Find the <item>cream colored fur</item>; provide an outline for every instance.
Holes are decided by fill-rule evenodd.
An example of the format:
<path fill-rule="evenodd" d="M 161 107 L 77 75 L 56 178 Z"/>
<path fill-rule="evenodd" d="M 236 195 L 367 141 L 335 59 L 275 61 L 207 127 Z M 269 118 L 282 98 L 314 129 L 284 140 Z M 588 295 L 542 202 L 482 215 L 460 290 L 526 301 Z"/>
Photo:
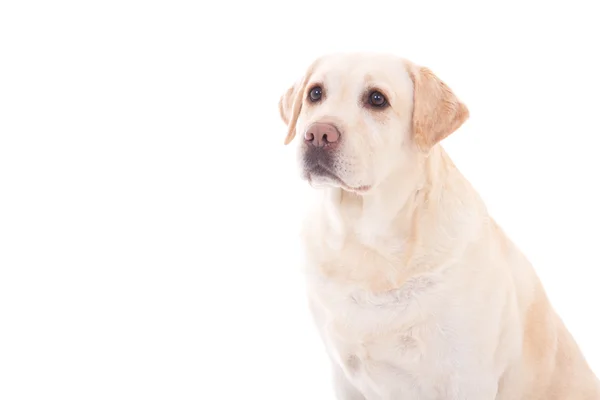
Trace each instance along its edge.
<path fill-rule="evenodd" d="M 468 111 L 449 88 L 429 70 L 388 54 L 333 54 L 315 60 L 305 75 L 280 98 L 281 117 L 288 125 L 287 144 L 296 137 L 300 161 L 307 145 L 302 137 L 309 124 L 322 121 L 335 124 L 342 134 L 333 170 L 338 180 L 302 172 L 315 189 L 316 201 L 309 209 L 303 236 L 310 305 L 317 326 L 332 361 L 336 393 L 340 400 L 438 399 L 443 400 L 600 400 L 600 385 L 565 326 L 553 310 L 530 263 L 490 217 L 483 202 L 438 143 L 454 131 L 468 118 Z M 386 96 L 391 106 L 381 111 L 365 107 L 365 94 L 374 87 Z M 323 87 L 324 99 L 316 105 L 307 102 L 307 93 L 316 83 Z"/>

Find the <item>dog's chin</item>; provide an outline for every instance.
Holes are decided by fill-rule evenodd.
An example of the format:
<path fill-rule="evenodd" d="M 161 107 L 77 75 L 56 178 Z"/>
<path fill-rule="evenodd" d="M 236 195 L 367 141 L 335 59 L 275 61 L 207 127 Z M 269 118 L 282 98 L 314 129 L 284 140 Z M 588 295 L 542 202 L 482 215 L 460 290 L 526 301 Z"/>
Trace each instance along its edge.
<path fill-rule="evenodd" d="M 316 189 L 335 188 L 342 188 L 342 184 L 337 180 L 330 177 L 307 172 L 305 174 L 305 178 L 308 182 L 312 188 Z"/>
<path fill-rule="evenodd" d="M 352 186 L 345 183 L 340 177 L 328 170 L 319 166 L 309 168 L 305 168 L 303 171 L 303 176 L 305 180 L 307 180 L 311 187 L 316 189 L 333 188 L 340 188 L 344 190 L 358 194 L 363 194 L 369 191 L 370 187 L 369 185 Z"/>

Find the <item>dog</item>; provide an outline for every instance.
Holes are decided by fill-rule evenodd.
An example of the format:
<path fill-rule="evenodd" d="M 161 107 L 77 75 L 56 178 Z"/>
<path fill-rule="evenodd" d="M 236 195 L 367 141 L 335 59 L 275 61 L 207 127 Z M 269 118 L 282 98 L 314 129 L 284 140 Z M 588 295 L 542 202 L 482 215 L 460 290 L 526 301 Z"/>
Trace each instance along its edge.
<path fill-rule="evenodd" d="M 485 204 L 442 147 L 441 141 L 457 130 L 469 118 L 469 110 L 440 78 L 427 68 L 388 53 L 338 53 L 321 56 L 308 67 L 304 76 L 288 89 L 279 99 L 279 112 L 287 128 L 286 145 L 298 136 L 297 158 L 302 176 L 316 190 L 316 203 L 308 208 L 302 238 L 309 307 L 331 361 L 334 389 L 339 400 L 419 399 L 424 400 L 600 400 L 600 384 L 568 330 L 551 306 L 540 281 L 527 259 L 488 213 Z"/>

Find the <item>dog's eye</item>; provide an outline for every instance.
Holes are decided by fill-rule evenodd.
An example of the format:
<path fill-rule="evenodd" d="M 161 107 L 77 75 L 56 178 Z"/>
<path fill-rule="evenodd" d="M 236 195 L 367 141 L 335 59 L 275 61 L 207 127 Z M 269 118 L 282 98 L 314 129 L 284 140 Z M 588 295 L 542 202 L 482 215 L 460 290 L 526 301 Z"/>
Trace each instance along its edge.
<path fill-rule="evenodd" d="M 312 88 L 309 93 L 309 100 L 312 102 L 317 102 L 321 100 L 322 96 L 322 88 L 318 86 L 316 86 Z"/>
<path fill-rule="evenodd" d="M 388 105 L 387 99 L 385 97 L 381 92 L 377 91 L 372 91 L 369 95 L 368 101 L 371 106 L 375 107 L 380 108 L 384 107 Z"/>

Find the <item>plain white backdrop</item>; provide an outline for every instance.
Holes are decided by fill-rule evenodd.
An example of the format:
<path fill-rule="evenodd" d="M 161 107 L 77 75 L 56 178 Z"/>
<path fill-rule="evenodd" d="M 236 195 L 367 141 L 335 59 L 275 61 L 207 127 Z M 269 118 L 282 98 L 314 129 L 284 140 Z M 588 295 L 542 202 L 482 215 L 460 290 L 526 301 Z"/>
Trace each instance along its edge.
<path fill-rule="evenodd" d="M 600 374 L 600 290 L 600 191 L 600 126 L 600 76 L 598 11 L 594 2 L 502 1 L 404 1 L 351 3 L 326 1 L 133 1 L 3 1 L 0 5 L 0 399 L 332 399 L 328 363 L 307 311 L 299 261 L 298 231 L 302 206 L 310 188 L 298 178 L 292 146 L 282 146 L 286 130 L 276 110 L 279 97 L 314 57 L 332 51 L 360 50 L 392 52 L 432 68 L 469 106 L 472 119 L 443 143 L 458 166 L 485 199 L 492 214 L 534 264 L 556 309 L 567 323 L 595 371 Z"/>

